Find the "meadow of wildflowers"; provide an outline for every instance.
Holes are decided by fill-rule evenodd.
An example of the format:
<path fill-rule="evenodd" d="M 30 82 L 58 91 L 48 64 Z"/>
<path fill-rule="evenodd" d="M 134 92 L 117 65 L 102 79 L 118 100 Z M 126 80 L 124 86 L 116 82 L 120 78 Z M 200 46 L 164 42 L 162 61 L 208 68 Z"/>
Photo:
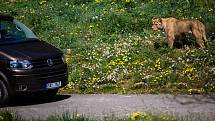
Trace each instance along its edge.
<path fill-rule="evenodd" d="M 0 13 L 4 13 L 12 15 L 29 26 L 40 38 L 59 48 L 65 52 L 69 69 L 69 85 L 60 91 L 72 93 L 116 93 L 120 94 L 135 93 L 168 93 L 181 94 L 179 93 L 191 94 L 214 93 L 215 89 L 215 45 L 213 41 L 215 30 L 215 4 L 214 0 L 207 0 L 207 2 L 200 0 L 193 1 L 189 0 L 178 0 L 177 2 L 173 0 L 94 0 L 77 0 L 73 1 L 63 0 L 0 0 Z M 205 23 L 207 30 L 208 40 L 206 49 L 200 49 L 196 48 L 192 37 L 188 37 L 188 41 L 192 42 L 188 45 L 183 45 L 179 48 L 170 49 L 166 46 L 165 33 L 152 31 L 151 26 L 151 19 L 155 17 L 169 17 L 171 16 L 178 18 L 197 19 Z"/>

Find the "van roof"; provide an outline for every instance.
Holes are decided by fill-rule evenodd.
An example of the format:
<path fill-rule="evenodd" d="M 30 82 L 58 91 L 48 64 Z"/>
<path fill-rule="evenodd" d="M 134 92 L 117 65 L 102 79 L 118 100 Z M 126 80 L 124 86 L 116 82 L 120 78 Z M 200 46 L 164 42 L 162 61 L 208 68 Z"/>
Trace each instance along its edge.
<path fill-rule="evenodd" d="M 13 21 L 14 19 L 15 18 L 9 15 L 1 14 L 0 12 L 0 20 L 6 20 Z"/>

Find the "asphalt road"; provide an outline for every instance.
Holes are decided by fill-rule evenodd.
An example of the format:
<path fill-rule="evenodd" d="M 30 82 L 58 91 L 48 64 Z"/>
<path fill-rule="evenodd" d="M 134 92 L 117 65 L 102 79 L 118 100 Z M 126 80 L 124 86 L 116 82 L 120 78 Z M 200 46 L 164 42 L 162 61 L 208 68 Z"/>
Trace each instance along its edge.
<path fill-rule="evenodd" d="M 211 96 L 193 95 L 180 95 L 176 96 L 170 95 L 149 95 L 151 94 L 145 95 L 115 95 L 109 94 L 107 95 L 57 95 L 56 99 L 48 100 L 41 100 L 40 97 L 36 98 L 20 98 L 15 100 L 7 107 L 1 109 L 6 110 L 10 110 L 19 113 L 22 117 L 27 119 L 32 118 L 45 118 L 51 115 L 65 113 L 65 112 L 73 114 L 71 113 L 77 112 L 78 114 L 82 114 L 88 117 L 101 117 L 114 115 L 119 117 L 131 115 L 133 111 L 134 112 L 150 112 L 155 115 L 160 114 L 168 114 L 190 119 L 196 118 L 201 119 L 204 121 L 215 121 L 215 95 Z"/>

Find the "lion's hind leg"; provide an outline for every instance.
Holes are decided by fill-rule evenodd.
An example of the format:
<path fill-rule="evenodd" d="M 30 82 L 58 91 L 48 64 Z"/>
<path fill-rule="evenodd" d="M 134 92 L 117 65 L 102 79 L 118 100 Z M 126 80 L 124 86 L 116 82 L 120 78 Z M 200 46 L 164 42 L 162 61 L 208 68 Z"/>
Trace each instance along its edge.
<path fill-rule="evenodd" d="M 204 39 L 202 32 L 201 31 L 197 29 L 193 29 L 193 32 L 192 30 L 194 37 L 195 35 L 196 41 L 197 43 L 200 48 L 205 48 L 204 42 L 203 37 Z"/>

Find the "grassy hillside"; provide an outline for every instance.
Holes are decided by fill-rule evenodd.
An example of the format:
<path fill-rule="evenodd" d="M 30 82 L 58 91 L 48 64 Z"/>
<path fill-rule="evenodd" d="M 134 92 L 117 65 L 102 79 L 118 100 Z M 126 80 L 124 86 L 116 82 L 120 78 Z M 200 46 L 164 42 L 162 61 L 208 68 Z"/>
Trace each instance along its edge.
<path fill-rule="evenodd" d="M 213 93 L 215 90 L 215 46 L 214 42 L 215 24 L 215 0 L 178 0 L 177 2 L 174 0 L 76 0 L 72 1 L 64 0 L 0 0 L 0 12 L 10 14 L 26 24 L 42 39 L 67 52 L 67 59 L 69 66 L 69 78 L 70 84 L 65 88 L 68 92 L 75 93 L 156 93 L 162 92 L 165 93 L 185 93 L 189 94 L 200 93 Z M 195 42 L 192 36 L 188 38 L 189 47 L 183 45 L 178 49 L 169 49 L 166 45 L 165 34 L 162 32 L 154 32 L 151 28 L 151 19 L 155 17 L 175 17 L 181 19 L 197 19 L 201 21 L 206 25 L 208 38 L 207 49 L 199 49 L 195 47 Z"/>

